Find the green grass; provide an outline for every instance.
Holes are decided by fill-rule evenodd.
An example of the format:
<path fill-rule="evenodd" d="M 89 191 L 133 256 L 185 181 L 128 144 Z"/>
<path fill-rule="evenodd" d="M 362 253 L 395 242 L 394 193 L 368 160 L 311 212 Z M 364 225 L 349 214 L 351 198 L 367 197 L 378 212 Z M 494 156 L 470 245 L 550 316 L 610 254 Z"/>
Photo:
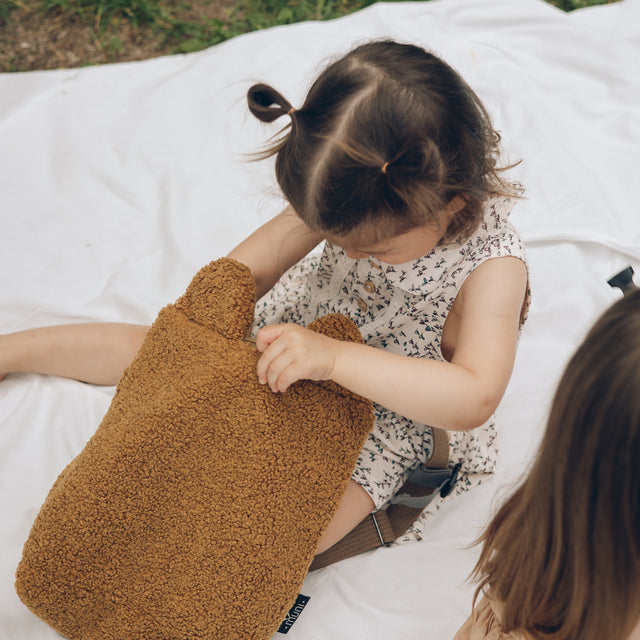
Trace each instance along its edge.
<path fill-rule="evenodd" d="M 17 8 L 19 8 L 19 4 L 13 0 L 0 0 L 0 26 L 4 25 L 12 12 Z"/>
<path fill-rule="evenodd" d="M 188 52 L 204 48 L 241 34 L 276 26 L 310 20 L 326 20 L 342 16 L 373 4 L 374 0 L 240 0 L 234 8 L 230 11 L 226 20 L 210 20 L 203 23 L 196 23 L 177 20 L 170 23 L 163 33 L 165 41 L 174 44 L 176 52 Z"/>
<path fill-rule="evenodd" d="M 53 12 L 64 14 L 65 18 L 81 20 L 92 30 L 101 48 L 107 51 L 119 51 L 123 45 L 117 34 L 118 25 L 127 20 L 136 28 L 147 27 L 162 46 L 167 46 L 175 53 L 195 51 L 223 41 L 246 32 L 308 20 L 326 20 L 342 16 L 373 4 L 375 0 L 238 0 L 224 19 L 186 20 L 182 17 L 190 4 L 185 0 L 0 0 L 0 27 L 8 24 L 14 11 L 41 12 L 43 21 Z M 608 0 L 546 0 L 552 4 L 567 11 L 586 6 L 606 3 Z"/>

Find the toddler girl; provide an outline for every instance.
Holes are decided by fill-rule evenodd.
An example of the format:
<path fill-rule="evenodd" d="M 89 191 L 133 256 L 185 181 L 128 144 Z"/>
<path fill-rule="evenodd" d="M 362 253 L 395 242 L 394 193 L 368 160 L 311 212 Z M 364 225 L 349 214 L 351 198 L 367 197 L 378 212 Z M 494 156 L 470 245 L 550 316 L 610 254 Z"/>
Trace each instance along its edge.
<path fill-rule="evenodd" d="M 640 290 L 613 304 L 598 320 L 568 364 L 555 395 L 543 440 L 534 464 L 525 481 L 500 509 L 481 538 L 484 544 L 474 574 L 486 594 L 454 640 L 640 640 L 640 464 Z"/>
<path fill-rule="evenodd" d="M 385 505 L 413 469 L 428 458 L 432 443 L 431 426 L 457 432 L 451 440 L 450 462 L 464 461 L 460 491 L 494 469 L 495 451 L 492 416 L 504 392 L 512 370 L 518 334 L 528 302 L 525 257 L 522 242 L 507 219 L 520 190 L 501 179 L 497 162 L 499 137 L 478 97 L 449 65 L 420 47 L 379 40 L 359 46 L 327 67 L 313 83 L 302 106 L 295 109 L 280 93 L 266 85 L 255 85 L 248 93 L 249 109 L 265 123 L 284 117 L 290 119 L 280 138 L 263 156 L 276 155 L 276 179 L 290 205 L 228 254 L 251 267 L 260 300 L 256 310 L 256 344 L 261 353 L 257 377 L 275 392 L 284 392 L 296 379 L 330 379 L 375 402 L 376 420 L 339 510 L 317 549 L 322 552 L 346 534 L 371 511 Z M 147 328 L 133 325 L 90 325 L 38 329 L 2 337 L 0 341 L 0 372 L 29 371 L 62 375 L 100 384 L 114 384 L 139 347 Z M 332 311 L 350 316 L 361 329 L 366 345 L 342 343 L 303 328 L 314 319 Z M 324 239 L 322 257 L 304 257 Z M 418 523 L 405 538 L 419 538 L 422 524 Z"/>

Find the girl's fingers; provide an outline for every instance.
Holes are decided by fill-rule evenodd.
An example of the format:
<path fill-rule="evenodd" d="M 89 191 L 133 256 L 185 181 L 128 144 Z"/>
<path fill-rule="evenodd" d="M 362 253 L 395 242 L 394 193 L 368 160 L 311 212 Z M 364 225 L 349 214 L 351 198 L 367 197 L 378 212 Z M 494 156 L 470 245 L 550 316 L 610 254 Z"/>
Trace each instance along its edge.
<path fill-rule="evenodd" d="M 258 361 L 257 366 L 257 373 L 259 381 L 263 384 L 269 382 L 271 387 L 271 382 L 273 374 L 273 364 L 276 359 L 286 352 L 287 346 L 284 340 L 275 340 L 266 347 Z"/>
<path fill-rule="evenodd" d="M 290 385 L 300 379 L 300 376 L 295 374 L 295 367 L 291 365 L 280 371 L 270 387 L 274 393 L 280 392 L 281 393 L 286 392 Z"/>
<path fill-rule="evenodd" d="M 269 386 L 273 392 L 284 392 L 288 387 L 297 378 L 291 379 L 291 375 L 293 374 L 295 361 L 287 351 L 281 353 L 270 362 L 267 372 L 266 377 Z"/>
<path fill-rule="evenodd" d="M 281 336 L 284 330 L 284 325 L 269 325 L 262 328 L 256 333 L 256 346 L 259 351 L 263 352 L 275 341 Z"/>
<path fill-rule="evenodd" d="M 331 371 L 330 354 L 327 343 L 328 339 L 309 330 L 292 324 L 281 325 L 271 325 L 260 330 L 257 335 L 256 347 L 263 352 L 257 363 L 257 373 L 259 381 L 264 384 L 268 383 L 273 392 L 283 392 L 294 382 L 300 379 L 324 379 Z"/>

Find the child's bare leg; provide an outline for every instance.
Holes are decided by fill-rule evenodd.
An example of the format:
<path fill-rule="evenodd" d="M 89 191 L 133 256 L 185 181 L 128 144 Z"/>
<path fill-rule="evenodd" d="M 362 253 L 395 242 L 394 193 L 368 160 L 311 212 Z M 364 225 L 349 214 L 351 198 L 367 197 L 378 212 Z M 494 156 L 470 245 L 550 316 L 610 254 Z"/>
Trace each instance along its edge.
<path fill-rule="evenodd" d="M 375 506 L 373 501 L 367 492 L 358 484 L 354 481 L 350 480 L 342 500 L 335 515 L 321 539 L 317 548 L 316 554 L 322 553 L 332 546 L 341 539 L 354 528 L 373 510 Z"/>
<path fill-rule="evenodd" d="M 148 327 L 140 325 L 117 323 L 91 323 L 37 328 L 0 336 L 0 381 L 9 373 L 38 373 L 71 378 L 99 385 L 114 385 L 140 348 Z"/>

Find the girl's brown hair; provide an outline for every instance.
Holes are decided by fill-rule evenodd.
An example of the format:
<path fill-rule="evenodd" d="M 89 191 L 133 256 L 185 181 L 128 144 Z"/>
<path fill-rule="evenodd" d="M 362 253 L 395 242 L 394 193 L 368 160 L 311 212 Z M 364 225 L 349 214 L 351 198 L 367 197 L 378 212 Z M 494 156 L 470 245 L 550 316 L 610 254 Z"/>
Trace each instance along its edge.
<path fill-rule="evenodd" d="M 481 538 L 484 544 L 473 576 L 479 580 L 479 591 L 485 588 L 503 605 L 501 620 L 504 632 L 525 632 L 537 640 L 625 640 L 638 620 L 640 604 L 640 292 L 635 292 L 614 304 L 601 316 L 568 364 L 556 392 L 542 444 L 528 478 L 500 509 Z"/>
<path fill-rule="evenodd" d="M 517 195 L 512 187 L 500 178 L 497 164 L 499 136 L 479 98 L 456 71 L 436 56 L 416 46 L 388 41 L 375 41 L 360 46 L 328 66 L 313 83 L 302 106 L 297 110 L 276 90 L 265 84 L 254 85 L 247 94 L 250 111 L 262 121 L 270 122 L 285 114 L 292 116 L 283 136 L 259 157 L 276 156 L 276 176 L 284 195 L 307 224 L 313 228 L 338 235 L 345 234 L 364 224 L 386 225 L 389 236 L 426 224 L 440 225 L 442 212 L 455 196 L 462 196 L 463 208 L 454 215 L 442 241 L 468 237 L 481 222 L 483 202 L 492 195 Z"/>

